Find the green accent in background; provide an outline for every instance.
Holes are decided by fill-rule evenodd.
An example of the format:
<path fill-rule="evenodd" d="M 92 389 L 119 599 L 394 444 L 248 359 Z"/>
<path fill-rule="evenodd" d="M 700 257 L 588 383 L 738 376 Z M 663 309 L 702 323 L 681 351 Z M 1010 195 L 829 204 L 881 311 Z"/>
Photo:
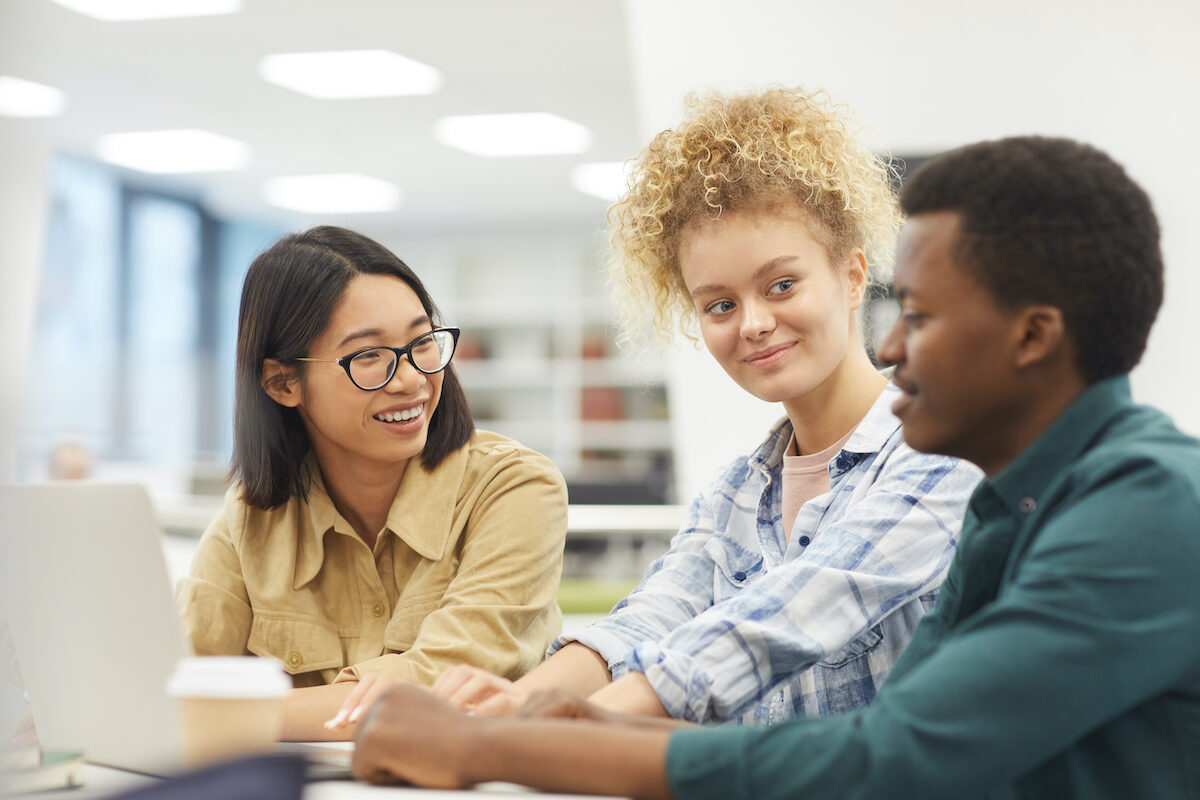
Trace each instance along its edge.
<path fill-rule="evenodd" d="M 568 579 L 561 580 L 557 596 L 559 606 L 564 614 L 605 614 L 619 601 L 625 597 L 637 584 L 636 580 Z"/>

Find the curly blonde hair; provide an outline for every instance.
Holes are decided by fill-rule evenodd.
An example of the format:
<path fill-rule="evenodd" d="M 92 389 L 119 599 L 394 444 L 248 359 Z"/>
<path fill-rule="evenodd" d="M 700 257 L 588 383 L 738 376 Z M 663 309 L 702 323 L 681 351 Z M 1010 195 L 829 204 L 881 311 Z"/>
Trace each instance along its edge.
<path fill-rule="evenodd" d="M 694 221 L 743 210 L 763 210 L 798 201 L 814 219 L 813 233 L 835 259 L 857 247 L 864 250 L 873 281 L 880 282 L 889 265 L 901 217 L 889 183 L 890 159 L 873 153 L 860 142 L 848 107 L 834 105 L 824 93 L 778 88 L 734 97 L 720 94 L 689 95 L 685 101 L 690 113 L 678 127 L 660 132 L 634 162 L 627 194 L 609 209 L 611 254 L 608 269 L 617 290 L 628 302 L 621 304 L 624 339 L 643 326 L 648 316 L 659 336 L 669 340 L 677 326 L 691 339 L 695 312 L 680 273 L 678 258 L 682 233 Z"/>

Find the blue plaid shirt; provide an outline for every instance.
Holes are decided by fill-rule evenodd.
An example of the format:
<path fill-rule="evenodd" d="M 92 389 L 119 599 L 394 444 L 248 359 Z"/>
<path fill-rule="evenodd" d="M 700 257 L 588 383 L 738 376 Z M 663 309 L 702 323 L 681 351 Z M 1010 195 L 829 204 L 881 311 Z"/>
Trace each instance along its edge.
<path fill-rule="evenodd" d="M 676 534 L 667 553 L 650 565 L 640 585 L 603 620 L 552 643 L 550 654 L 571 640 L 586 645 L 607 660 L 614 681 L 632 670 L 643 672 L 667 711 L 674 717 L 700 722 L 739 721 L 764 726 L 792 717 L 839 714 L 870 702 L 934 598 L 955 550 L 966 504 L 982 473 L 964 461 L 918 453 L 903 443 L 898 421 L 889 410 L 899 391 L 890 383 L 829 466 L 831 490 L 802 505 L 790 537 L 785 538 L 781 520 L 781 468 L 792 430 L 785 418 L 750 456 L 735 460 L 691 505 L 687 524 Z"/>

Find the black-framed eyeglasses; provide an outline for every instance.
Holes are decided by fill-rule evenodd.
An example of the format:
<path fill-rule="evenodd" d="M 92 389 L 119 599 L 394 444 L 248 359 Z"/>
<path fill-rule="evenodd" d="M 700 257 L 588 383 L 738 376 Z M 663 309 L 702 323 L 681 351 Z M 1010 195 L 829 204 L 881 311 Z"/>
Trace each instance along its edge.
<path fill-rule="evenodd" d="M 359 350 L 337 359 L 296 358 L 300 361 L 334 363 L 342 367 L 355 386 L 365 391 L 373 391 L 384 387 L 393 378 L 401 358 L 406 357 L 415 369 L 425 374 L 435 374 L 445 369 L 451 361 L 461 330 L 454 327 L 444 327 L 435 329 L 418 337 L 403 347 L 372 346 Z"/>

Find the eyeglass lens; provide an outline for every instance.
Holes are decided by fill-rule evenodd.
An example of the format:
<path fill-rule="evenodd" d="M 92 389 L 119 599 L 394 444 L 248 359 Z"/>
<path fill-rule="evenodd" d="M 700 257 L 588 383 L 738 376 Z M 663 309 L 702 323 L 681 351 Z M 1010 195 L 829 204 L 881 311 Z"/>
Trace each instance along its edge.
<path fill-rule="evenodd" d="M 393 350 L 385 348 L 374 348 L 362 352 L 350 361 L 350 371 L 353 382 L 365 389 L 374 389 L 385 385 L 394 373 L 397 355 Z M 421 372 L 436 373 L 449 363 L 454 351 L 454 339 L 450 331 L 440 330 L 421 337 L 408 346 L 412 362 Z"/>

